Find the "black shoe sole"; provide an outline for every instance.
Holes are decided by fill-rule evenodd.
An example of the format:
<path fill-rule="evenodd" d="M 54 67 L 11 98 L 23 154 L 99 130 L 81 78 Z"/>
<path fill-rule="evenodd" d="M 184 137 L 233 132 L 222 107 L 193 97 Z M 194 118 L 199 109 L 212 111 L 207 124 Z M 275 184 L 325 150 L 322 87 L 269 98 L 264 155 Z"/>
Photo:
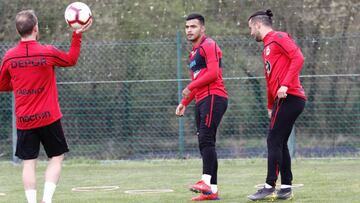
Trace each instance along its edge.
<path fill-rule="evenodd" d="M 264 199 L 252 199 L 248 197 L 248 199 L 252 200 L 253 201 L 262 201 L 275 202 L 273 201 L 277 200 L 277 198 L 276 194 L 271 195 L 273 196 L 262 198 Z"/>
<path fill-rule="evenodd" d="M 190 191 L 196 193 L 200 193 L 208 195 L 212 193 L 210 192 L 205 192 L 198 190 L 197 190 L 193 188 L 189 188 Z"/>
<path fill-rule="evenodd" d="M 189 188 L 190 191 L 196 193 L 200 193 L 202 192 L 193 188 Z"/>

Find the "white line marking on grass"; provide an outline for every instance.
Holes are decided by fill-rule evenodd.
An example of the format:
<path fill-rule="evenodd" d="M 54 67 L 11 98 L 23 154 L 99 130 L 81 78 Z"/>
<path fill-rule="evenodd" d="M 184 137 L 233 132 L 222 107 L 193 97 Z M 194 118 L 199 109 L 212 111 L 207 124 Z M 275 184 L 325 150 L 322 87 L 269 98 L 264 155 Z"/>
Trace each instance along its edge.
<path fill-rule="evenodd" d="M 3 193 L 0 193 L 0 196 L 5 196 L 7 194 Z"/>
<path fill-rule="evenodd" d="M 130 190 L 124 191 L 124 193 L 131 194 L 146 194 L 161 193 L 165 193 L 174 192 L 174 190 L 170 189 L 143 189 L 141 190 Z"/>
<path fill-rule="evenodd" d="M 302 187 L 305 185 L 303 184 L 294 184 L 290 187 L 293 188 L 297 188 Z M 264 187 L 264 184 L 258 184 L 254 186 L 255 188 L 260 189 Z M 277 185 L 277 187 L 280 187 L 280 185 Z"/>
<path fill-rule="evenodd" d="M 78 187 L 72 188 L 72 191 L 75 192 L 84 192 L 101 191 L 110 191 L 119 189 L 119 186 L 89 186 L 85 187 Z"/>

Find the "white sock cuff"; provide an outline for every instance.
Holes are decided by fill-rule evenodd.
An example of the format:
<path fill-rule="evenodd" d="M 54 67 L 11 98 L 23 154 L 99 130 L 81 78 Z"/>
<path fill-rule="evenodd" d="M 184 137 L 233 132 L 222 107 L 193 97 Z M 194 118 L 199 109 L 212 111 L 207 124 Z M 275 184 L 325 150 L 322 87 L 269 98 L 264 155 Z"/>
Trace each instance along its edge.
<path fill-rule="evenodd" d="M 56 188 L 56 184 L 52 182 L 45 182 L 44 187 Z"/>
<path fill-rule="evenodd" d="M 47 203 L 51 203 L 52 202 L 52 198 L 56 188 L 56 184 L 52 182 L 45 182 L 44 186 L 43 201 Z"/>
<path fill-rule="evenodd" d="M 210 186 L 211 176 L 212 175 L 204 174 L 203 174 L 201 178 L 201 181 L 202 179 L 205 183 L 206 184 Z"/>
<path fill-rule="evenodd" d="M 217 193 L 218 191 L 218 186 L 214 184 L 209 185 L 211 186 L 212 193 Z"/>
<path fill-rule="evenodd" d="M 282 189 L 291 188 L 293 186 L 289 185 L 283 185 L 283 184 L 279 187 Z"/>
<path fill-rule="evenodd" d="M 36 194 L 37 196 L 37 191 L 34 189 L 28 189 L 30 190 L 25 190 L 25 193 L 28 203 L 37 203 L 37 199 Z"/>
<path fill-rule="evenodd" d="M 266 183 L 265 182 L 264 187 L 270 189 L 268 188 L 272 188 L 272 186 Z"/>

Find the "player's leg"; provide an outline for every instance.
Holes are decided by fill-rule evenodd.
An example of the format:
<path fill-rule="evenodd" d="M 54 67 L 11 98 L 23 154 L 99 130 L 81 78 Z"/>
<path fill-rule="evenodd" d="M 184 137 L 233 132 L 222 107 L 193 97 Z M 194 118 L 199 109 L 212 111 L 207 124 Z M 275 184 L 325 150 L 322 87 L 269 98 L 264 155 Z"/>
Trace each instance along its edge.
<path fill-rule="evenodd" d="M 291 185 L 292 183 L 293 175 L 292 177 L 291 164 L 291 159 L 289 151 L 287 141 L 288 143 L 288 139 L 284 139 L 283 143 L 282 156 L 282 161 L 280 165 L 281 183 L 283 185 Z"/>
<path fill-rule="evenodd" d="M 280 99 L 274 109 L 275 111 L 272 118 L 272 124 L 271 124 L 267 140 L 268 146 L 268 175 L 266 181 L 267 184 L 274 186 L 278 177 L 279 170 L 283 172 L 282 176 L 282 180 L 287 184 L 291 184 L 292 179 L 291 168 L 291 163 L 289 151 L 287 147 L 287 141 L 291 133 L 294 124 L 296 119 L 300 114 L 304 107 L 304 100 L 300 99 L 297 97 L 290 95 L 285 99 Z"/>
<path fill-rule="evenodd" d="M 291 168 L 291 159 L 289 151 L 287 142 L 289 137 L 283 141 L 282 159 L 282 163 L 280 165 L 281 183 L 280 190 L 277 191 L 277 195 L 276 195 L 278 199 L 291 199 L 293 196 L 291 185 L 292 185 L 292 177 L 293 179 Z"/>
<path fill-rule="evenodd" d="M 22 176 L 25 193 L 28 203 L 36 203 L 37 201 L 36 182 L 36 159 L 32 159 L 28 160 L 23 160 L 23 169 Z"/>
<path fill-rule="evenodd" d="M 49 159 L 48 165 L 45 174 L 45 179 L 43 199 L 43 203 L 51 203 L 53 195 L 55 191 L 61 172 L 62 164 L 64 157 L 64 153 L 69 151 L 68 148 L 60 120 L 59 120 L 49 125 L 41 128 L 41 141 L 44 147 L 46 153 Z"/>
<path fill-rule="evenodd" d="M 287 134 L 291 132 L 291 130 L 292 126 L 284 125 L 285 124 L 282 119 L 285 117 L 282 117 L 281 110 L 284 107 L 279 107 L 279 109 L 276 120 L 273 127 L 269 131 L 267 139 L 268 157 L 267 162 L 268 160 L 267 167 L 267 173 L 266 184 L 272 186 L 270 187 L 275 187 L 281 167 L 281 163 L 283 163 L 283 152 L 284 140 L 286 140 Z"/>
<path fill-rule="evenodd" d="M 283 143 L 282 158 L 282 162 L 280 165 L 281 183 L 281 187 L 280 189 L 277 193 L 277 198 L 282 199 L 291 199 L 293 196 L 291 186 L 293 177 L 291 169 L 291 159 L 287 143 L 289 138 L 290 134 L 285 138 Z M 305 105 L 305 101 L 301 98 L 296 97 L 291 95 L 287 98 L 287 105 L 293 107 L 287 111 L 289 117 L 288 119 L 293 122 L 290 124 L 293 125 L 298 117 L 301 113 L 303 110 Z"/>
<path fill-rule="evenodd" d="M 287 107 L 285 99 L 277 99 L 272 110 L 272 114 L 267 139 L 267 147 L 268 151 L 267 164 L 267 174 L 266 181 L 264 187 L 248 197 L 249 199 L 254 200 L 258 200 L 267 199 L 274 200 L 276 197 L 275 189 L 276 183 L 283 158 L 282 153 L 283 145 L 284 141 L 290 133 L 292 126 L 290 122 L 286 113 Z"/>
<path fill-rule="evenodd" d="M 214 167 L 213 166 L 213 171 L 211 175 L 212 176 L 211 179 L 210 183 L 211 185 L 210 184 L 212 192 L 213 193 L 217 193 L 218 191 L 217 180 L 218 164 L 217 153 L 215 150 L 215 155 L 216 159 Z"/>
<path fill-rule="evenodd" d="M 48 165 L 46 169 L 45 176 L 45 181 L 48 182 L 57 183 L 59 179 L 61 171 L 62 166 L 62 162 L 64 158 L 64 154 L 61 155 L 52 157 L 49 160 Z"/>
<path fill-rule="evenodd" d="M 37 161 L 36 160 L 38 156 L 40 147 L 40 140 L 39 136 L 35 130 L 17 130 L 17 144 L 16 151 L 15 155 L 23 160 L 23 166 L 22 177 L 26 198 L 29 203 L 37 203 L 36 180 L 36 165 Z"/>
<path fill-rule="evenodd" d="M 281 99 L 276 101 L 274 105 L 271 121 L 269 133 L 267 138 L 268 156 L 268 166 L 266 182 L 264 188 L 261 189 L 256 193 L 248 197 L 253 200 L 268 199 L 276 199 L 275 191 L 275 187 L 278 176 L 280 169 L 282 172 L 282 179 L 287 180 L 285 183 L 291 185 L 292 176 L 291 169 L 291 162 L 289 162 L 290 156 L 289 152 L 287 148 L 287 141 L 291 133 L 292 128 L 295 121 L 298 116 L 302 111 L 304 107 L 305 102 L 301 99 L 296 99 L 297 102 L 294 102 L 294 96 L 288 95 L 287 99 Z M 283 153 L 286 153 L 284 157 Z"/>
<path fill-rule="evenodd" d="M 222 118 L 225 113 L 227 109 L 228 102 L 226 98 L 218 96 L 215 95 L 214 98 L 213 105 L 210 128 L 212 132 L 211 134 L 214 134 L 213 138 L 214 140 L 215 146 L 216 144 L 216 138 L 217 130 L 221 122 Z M 218 162 L 216 149 L 216 145 L 215 148 L 215 162 L 213 166 L 213 170 L 211 174 L 212 178 L 211 179 L 211 184 L 212 192 L 215 193 L 217 192 L 217 180 Z"/>
<path fill-rule="evenodd" d="M 57 156 L 55 156 L 50 158 L 48 164 L 45 174 L 44 192 L 43 195 L 43 203 L 50 203 L 52 202 L 52 198 L 56 188 L 60 175 L 62 166 L 62 162 L 64 158 L 64 154 L 61 155 Z"/>
<path fill-rule="evenodd" d="M 210 185 L 211 177 L 212 167 L 211 163 L 215 161 L 214 153 L 215 151 L 215 145 L 213 139 L 209 134 L 209 130 L 205 123 L 209 113 L 210 107 L 211 98 L 210 96 L 203 99 L 203 100 L 196 104 L 196 117 L 197 133 L 200 153 L 202 158 L 203 166 L 203 173 L 200 181 L 199 181 L 190 188 L 191 191 L 197 192 L 201 192 L 210 193 L 211 191 Z"/>
<path fill-rule="evenodd" d="M 265 199 L 273 201 L 276 197 L 275 189 L 276 181 L 278 177 L 279 167 L 279 161 L 282 154 L 281 147 L 282 142 L 279 141 L 280 137 L 278 133 L 275 133 L 276 131 L 270 129 L 268 133 L 267 140 L 267 147 L 268 151 L 267 162 L 267 172 L 266 183 L 265 183 L 263 188 L 259 189 L 257 192 L 253 194 L 248 196 L 248 198 L 255 201 L 258 200 L 263 200 Z M 273 108 L 273 112 L 272 119 L 274 116 L 274 112 L 276 112 L 276 108 Z"/>
<path fill-rule="evenodd" d="M 214 96 L 209 96 L 203 103 L 199 104 L 200 118 L 200 128 L 198 137 L 199 141 L 199 146 L 201 153 L 203 161 L 203 172 L 202 181 L 203 183 L 195 185 L 195 189 L 203 193 L 205 193 L 197 197 L 193 198 L 193 200 L 211 200 L 218 199 L 217 179 L 217 175 L 218 163 L 216 149 L 215 145 L 216 143 L 216 132 L 222 118 L 226 110 L 227 106 L 227 99 L 222 97 Z M 201 187 L 196 187 L 199 186 L 201 185 Z M 206 187 L 203 186 L 206 185 Z"/>
<path fill-rule="evenodd" d="M 279 130 L 278 134 L 279 134 L 283 137 L 282 142 L 282 149 L 281 158 L 279 162 L 281 177 L 281 184 L 288 185 L 292 185 L 291 159 L 290 154 L 288 148 L 287 143 L 292 130 L 294 124 L 297 118 L 304 109 L 305 102 L 303 99 L 290 95 L 289 94 L 279 112 L 279 117 L 277 122 Z"/>

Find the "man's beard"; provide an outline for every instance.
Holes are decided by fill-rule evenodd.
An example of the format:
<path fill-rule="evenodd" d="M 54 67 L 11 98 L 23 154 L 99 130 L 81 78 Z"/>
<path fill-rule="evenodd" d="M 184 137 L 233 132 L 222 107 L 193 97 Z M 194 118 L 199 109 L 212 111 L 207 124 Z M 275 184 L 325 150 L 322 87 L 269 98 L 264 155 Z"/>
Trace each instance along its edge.
<path fill-rule="evenodd" d="M 257 42 L 262 42 L 262 39 L 259 33 L 255 35 L 254 38 Z"/>
<path fill-rule="evenodd" d="M 258 36 L 256 36 L 255 39 L 257 42 L 262 42 L 262 39 Z"/>
<path fill-rule="evenodd" d="M 200 36 L 198 36 L 198 37 L 190 39 L 187 40 L 191 42 L 196 42 Z"/>

